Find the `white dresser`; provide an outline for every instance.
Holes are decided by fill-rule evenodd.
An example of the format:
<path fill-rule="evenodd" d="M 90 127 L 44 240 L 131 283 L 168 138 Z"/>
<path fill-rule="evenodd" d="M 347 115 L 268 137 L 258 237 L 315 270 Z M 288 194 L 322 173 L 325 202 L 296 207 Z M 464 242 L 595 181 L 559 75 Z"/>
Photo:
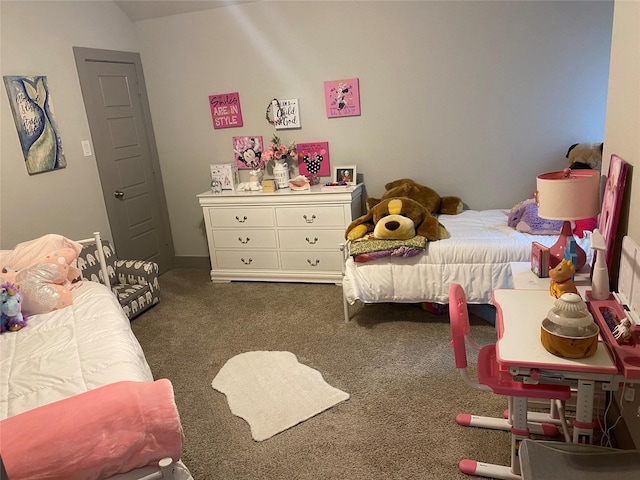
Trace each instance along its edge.
<path fill-rule="evenodd" d="M 362 184 L 335 191 L 327 191 L 316 185 L 305 191 L 280 190 L 273 193 L 224 191 L 220 195 L 206 192 L 197 196 L 203 211 L 212 268 L 210 278 L 214 281 L 249 280 L 260 281 L 318 282 L 341 284 L 343 255 L 339 247 L 344 241 L 345 229 L 352 220 L 362 215 Z"/>

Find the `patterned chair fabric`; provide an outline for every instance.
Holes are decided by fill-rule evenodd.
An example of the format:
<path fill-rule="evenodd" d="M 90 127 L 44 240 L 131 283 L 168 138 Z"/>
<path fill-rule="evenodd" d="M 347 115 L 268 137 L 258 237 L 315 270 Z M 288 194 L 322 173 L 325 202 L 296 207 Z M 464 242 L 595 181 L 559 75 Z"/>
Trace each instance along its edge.
<path fill-rule="evenodd" d="M 83 280 L 94 281 L 110 285 L 116 295 L 128 318 L 132 319 L 160 301 L 160 292 L 158 280 L 158 265 L 154 262 L 135 260 L 118 260 L 114 249 L 108 240 L 101 240 L 102 248 L 104 254 L 108 276 L 108 282 L 103 278 L 96 243 L 89 244 L 84 246 L 78 258 L 78 266 Z"/>

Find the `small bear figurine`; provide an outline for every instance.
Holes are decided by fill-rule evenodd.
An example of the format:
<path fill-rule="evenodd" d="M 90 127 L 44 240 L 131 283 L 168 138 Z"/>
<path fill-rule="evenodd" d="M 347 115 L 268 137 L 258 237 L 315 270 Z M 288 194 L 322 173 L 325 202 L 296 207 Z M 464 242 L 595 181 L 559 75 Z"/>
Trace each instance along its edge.
<path fill-rule="evenodd" d="M 578 293 L 573 281 L 573 276 L 575 273 L 575 265 L 569 260 L 563 259 L 557 266 L 549 270 L 550 284 L 550 293 L 554 298 L 558 298 L 565 293 Z"/>

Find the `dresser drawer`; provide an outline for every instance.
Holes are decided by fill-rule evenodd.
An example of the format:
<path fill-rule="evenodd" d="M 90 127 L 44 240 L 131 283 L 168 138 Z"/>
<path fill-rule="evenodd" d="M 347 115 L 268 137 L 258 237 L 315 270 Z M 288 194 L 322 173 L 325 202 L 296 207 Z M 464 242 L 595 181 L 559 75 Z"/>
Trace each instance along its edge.
<path fill-rule="evenodd" d="M 344 243 L 344 229 L 325 230 L 315 229 L 306 229 L 302 230 L 299 229 L 295 230 L 279 230 L 278 235 L 280 248 L 287 249 L 303 249 L 308 251 L 313 250 L 322 250 L 333 249 L 338 251 L 340 243 Z"/>
<path fill-rule="evenodd" d="M 215 254 L 217 263 L 219 269 L 271 269 L 275 270 L 279 268 L 278 263 L 278 256 L 276 251 L 266 251 L 248 250 L 244 251 L 232 250 L 216 250 Z"/>
<path fill-rule="evenodd" d="M 341 263 L 342 255 L 337 249 L 336 252 L 315 252 L 311 251 L 307 252 L 281 252 L 281 266 L 283 270 L 296 270 L 319 271 L 335 271 L 340 272 L 342 267 Z"/>
<path fill-rule="evenodd" d="M 243 229 L 223 230 L 214 229 L 212 233 L 214 245 L 216 249 L 221 248 L 242 248 L 249 249 L 264 248 L 273 249 L 277 247 L 276 236 L 275 231 L 270 229 L 259 230 L 253 229 Z"/>
<path fill-rule="evenodd" d="M 283 227 L 301 227 L 334 226 L 340 226 L 344 227 L 345 222 L 343 206 L 310 206 L 308 207 L 280 207 L 276 208 L 276 213 L 277 225 Z"/>
<path fill-rule="evenodd" d="M 340 283 L 342 279 L 343 255 L 339 247 L 345 242 L 344 233 L 350 222 L 361 215 L 363 203 L 363 185 L 356 185 L 340 191 L 324 191 L 320 185 L 315 185 L 305 192 L 299 192 L 286 189 L 271 193 L 263 192 L 224 191 L 217 195 L 207 191 L 197 196 L 204 216 L 211 266 L 210 276 L 213 281 L 254 281 Z"/>
<path fill-rule="evenodd" d="M 240 228 L 261 227 L 274 226 L 273 208 L 247 207 L 231 207 L 229 208 L 208 208 L 211 223 L 213 227 L 236 227 Z"/>

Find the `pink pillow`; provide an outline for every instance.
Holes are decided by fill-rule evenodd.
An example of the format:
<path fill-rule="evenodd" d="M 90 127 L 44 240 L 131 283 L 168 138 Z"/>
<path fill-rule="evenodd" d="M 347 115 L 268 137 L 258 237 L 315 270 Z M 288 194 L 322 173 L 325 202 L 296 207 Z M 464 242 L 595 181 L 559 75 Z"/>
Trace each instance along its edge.
<path fill-rule="evenodd" d="M 72 305 L 72 295 L 68 279 L 71 263 L 75 261 L 77 254 L 73 248 L 61 248 L 38 260 L 31 266 L 16 272 L 5 268 L 7 277 L 14 276 L 14 281 L 19 287 L 23 295 L 22 312 L 27 315 L 46 313 Z"/>
<path fill-rule="evenodd" d="M 43 255 L 56 251 L 63 248 L 72 248 L 78 256 L 82 249 L 82 245 L 58 234 L 48 234 L 32 240 L 18 244 L 11 251 L 3 251 L 0 255 L 0 267 L 8 267 L 19 271 L 33 265 L 43 258 Z M 80 271 L 76 265 L 72 265 L 69 271 L 69 280 L 70 282 L 80 276 Z"/>

